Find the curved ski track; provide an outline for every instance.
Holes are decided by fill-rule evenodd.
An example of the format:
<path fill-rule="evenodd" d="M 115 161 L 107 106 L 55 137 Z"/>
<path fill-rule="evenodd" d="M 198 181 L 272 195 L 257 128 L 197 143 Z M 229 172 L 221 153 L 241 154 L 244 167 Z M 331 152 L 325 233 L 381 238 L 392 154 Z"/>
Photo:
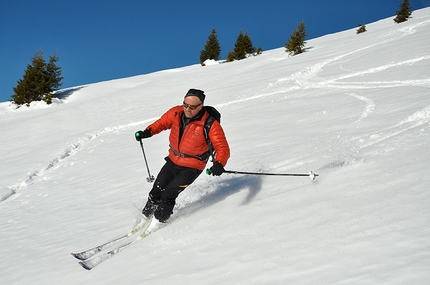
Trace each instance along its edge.
<path fill-rule="evenodd" d="M 2 197 L 1 198 L 0 202 L 3 202 L 9 199 L 22 190 L 33 184 L 36 179 L 44 176 L 44 174 L 57 166 L 65 160 L 70 157 L 76 154 L 80 150 L 82 149 L 84 145 L 94 140 L 103 135 L 130 128 L 130 127 L 138 125 L 143 124 L 149 121 L 152 121 L 156 118 L 151 118 L 153 119 L 149 119 L 137 122 L 130 123 L 125 125 L 121 125 L 113 127 L 107 127 L 105 128 L 86 135 L 69 144 L 65 149 L 58 154 L 53 157 L 44 167 L 30 172 L 23 182 L 7 187 L 9 190 L 9 194 Z"/>
<path fill-rule="evenodd" d="M 419 87 L 430 88 L 430 78 L 413 80 L 402 80 L 355 82 L 356 81 L 345 82 L 345 79 L 349 79 L 358 78 L 370 74 L 375 74 L 393 68 L 410 65 L 430 59 L 430 55 L 424 55 L 397 62 L 393 62 L 386 64 L 343 75 L 336 78 L 320 81 L 321 77 L 317 77 L 324 69 L 328 65 L 336 64 L 336 62 L 358 53 L 389 42 L 395 41 L 401 38 L 415 33 L 417 27 L 424 25 L 430 24 L 430 20 L 425 20 L 422 22 L 408 25 L 399 29 L 394 33 L 387 34 L 385 39 L 377 43 L 360 48 L 353 51 L 330 58 L 306 68 L 285 78 L 280 78 L 274 83 L 269 84 L 269 89 L 275 89 L 273 91 L 253 96 L 241 101 L 252 100 L 267 96 L 284 93 L 300 89 L 345 89 L 345 95 L 350 96 L 365 103 L 365 107 L 358 119 L 354 121 L 351 125 L 357 124 L 372 114 L 376 107 L 376 103 L 370 98 L 350 92 L 353 90 L 359 90 L 377 88 L 389 88 L 407 86 L 415 86 Z M 358 154 L 360 150 L 391 138 L 430 122 L 430 105 L 420 110 L 415 112 L 392 126 L 375 133 L 370 134 L 366 133 L 358 137 L 341 140 L 340 135 L 336 133 L 337 137 L 332 142 L 336 147 L 340 146 L 350 154 L 340 154 L 349 157 L 348 159 L 342 159 L 333 162 L 327 167 L 340 166 L 361 160 Z M 307 154 L 294 158 L 275 166 L 278 167 L 286 167 L 289 165 L 293 168 L 300 164 L 300 165 L 313 163 L 321 158 L 320 156 L 316 157 L 315 154 L 322 151 L 318 150 L 313 153 L 310 150 Z M 340 63 L 339 68 L 345 70 Z M 237 102 L 230 102 L 224 105 L 232 104 Z"/>

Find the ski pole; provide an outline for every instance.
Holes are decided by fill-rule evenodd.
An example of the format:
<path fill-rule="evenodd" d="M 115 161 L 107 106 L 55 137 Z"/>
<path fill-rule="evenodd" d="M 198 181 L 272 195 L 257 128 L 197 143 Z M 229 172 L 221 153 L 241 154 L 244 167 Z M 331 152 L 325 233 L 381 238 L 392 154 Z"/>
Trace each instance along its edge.
<path fill-rule="evenodd" d="M 142 140 L 140 140 L 140 143 L 144 158 L 148 174 L 148 177 L 146 179 L 149 183 L 153 182 L 155 180 L 154 176 L 150 174 L 150 172 L 146 157 L 144 149 Z"/>
<path fill-rule="evenodd" d="M 235 174 L 257 175 L 274 176 L 306 176 L 310 177 L 311 180 L 314 180 L 316 176 L 320 176 L 319 175 L 314 173 L 311 171 L 307 174 L 299 174 L 279 173 L 269 173 L 251 172 L 237 171 L 225 170 L 224 173 Z M 210 175 L 212 173 L 210 169 L 208 169 L 207 168 L 206 173 Z"/>

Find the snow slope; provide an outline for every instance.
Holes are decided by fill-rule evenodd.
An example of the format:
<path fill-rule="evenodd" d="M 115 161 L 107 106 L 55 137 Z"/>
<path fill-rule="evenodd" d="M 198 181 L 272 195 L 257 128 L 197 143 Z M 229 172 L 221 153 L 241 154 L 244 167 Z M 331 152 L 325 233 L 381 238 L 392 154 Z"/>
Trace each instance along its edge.
<path fill-rule="evenodd" d="M 430 7 L 413 13 L 413 19 L 397 25 L 390 18 L 366 25 L 367 32 L 357 36 L 355 29 L 308 40 L 306 53 L 290 58 L 283 48 L 267 51 L 261 55 L 232 63 L 190 66 L 63 90 L 61 98 L 49 106 L 37 102 L 29 108 L 15 109 L 7 103 L 0 104 L 1 161 L 0 168 L 0 259 L 1 284 L 384 284 L 430 284 L 430 178 L 428 174 L 430 153 Z M 188 88 L 202 88 L 207 95 L 206 104 L 216 106 L 222 114 L 222 122 L 232 150 L 232 156 L 226 168 L 230 170 L 284 173 L 306 173 L 311 170 L 320 175 L 314 182 L 305 177 L 254 176 L 225 174 L 220 177 L 203 175 L 180 196 L 169 226 L 141 241 L 91 271 L 84 271 L 70 253 L 84 250 L 126 233 L 138 218 L 150 188 L 140 146 L 134 139 L 134 132 L 145 127 L 173 105 L 180 104 Z M 168 145 L 166 132 L 144 141 L 150 169 L 155 175 L 163 164 Z"/>

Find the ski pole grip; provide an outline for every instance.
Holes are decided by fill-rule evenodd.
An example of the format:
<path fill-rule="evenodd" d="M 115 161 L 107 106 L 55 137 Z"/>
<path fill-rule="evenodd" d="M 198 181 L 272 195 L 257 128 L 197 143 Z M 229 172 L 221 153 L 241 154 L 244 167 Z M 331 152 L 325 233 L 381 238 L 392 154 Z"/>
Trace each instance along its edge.
<path fill-rule="evenodd" d="M 206 169 L 206 174 L 211 175 L 212 173 L 213 172 L 209 169 Z"/>

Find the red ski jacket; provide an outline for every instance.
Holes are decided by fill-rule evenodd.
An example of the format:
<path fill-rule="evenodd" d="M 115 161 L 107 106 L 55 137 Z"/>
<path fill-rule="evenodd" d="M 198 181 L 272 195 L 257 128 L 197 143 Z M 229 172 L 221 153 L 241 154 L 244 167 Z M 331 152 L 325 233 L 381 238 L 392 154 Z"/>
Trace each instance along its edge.
<path fill-rule="evenodd" d="M 207 111 L 196 119 L 192 120 L 185 126 L 181 139 L 180 136 L 180 130 L 182 122 L 183 110 L 183 106 L 179 105 L 172 108 L 164 114 L 156 121 L 147 127 L 147 129 L 151 128 L 151 135 L 157 134 L 164 130 L 171 129 L 169 139 L 170 147 L 168 156 L 174 164 L 184 167 L 188 167 L 203 170 L 207 165 L 208 155 L 203 160 L 196 157 L 203 156 L 208 153 L 209 149 L 204 134 L 204 124 L 209 115 Z M 215 160 L 225 166 L 230 156 L 230 149 L 223 130 L 219 122 L 215 120 L 212 125 L 209 132 L 209 137 L 216 154 Z"/>

